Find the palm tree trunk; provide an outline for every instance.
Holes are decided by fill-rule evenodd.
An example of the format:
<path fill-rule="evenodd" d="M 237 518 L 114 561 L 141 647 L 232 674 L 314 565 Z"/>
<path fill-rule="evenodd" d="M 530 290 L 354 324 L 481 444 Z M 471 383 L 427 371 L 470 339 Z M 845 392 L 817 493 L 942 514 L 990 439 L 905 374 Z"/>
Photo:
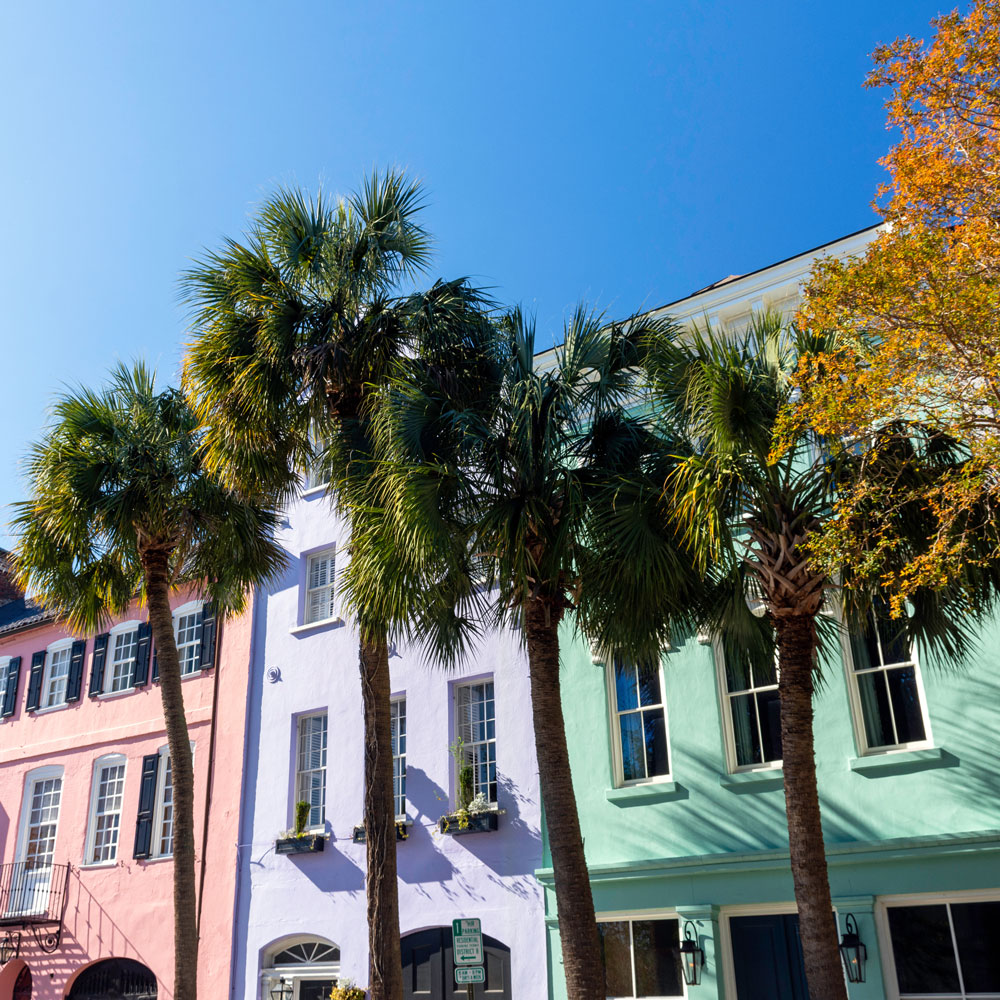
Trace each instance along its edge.
<path fill-rule="evenodd" d="M 811 1000 L 848 1000 L 841 964 L 826 861 L 815 767 L 813 723 L 813 668 L 816 649 L 815 617 L 809 614 L 775 617 L 778 644 L 780 712 L 785 798 L 792 873 L 806 977 Z"/>
<path fill-rule="evenodd" d="M 142 552 L 142 559 L 151 632 L 157 651 L 161 697 L 168 742 L 173 791 L 174 986 L 172 995 L 175 1000 L 197 1000 L 198 934 L 196 903 L 193 760 L 184 708 L 179 658 L 176 646 L 170 602 L 169 553 L 161 548 Z"/>
<path fill-rule="evenodd" d="M 365 774 L 364 816 L 367 850 L 367 912 L 369 936 L 369 1000 L 402 1000 L 402 977 L 398 901 L 395 813 L 391 735 L 391 688 L 389 672 L 387 636 L 383 633 L 361 637 L 359 657 L 364 715 L 364 752 Z"/>
<path fill-rule="evenodd" d="M 527 644 L 535 744 L 541 791 L 554 874 L 557 914 L 568 1000 L 604 1000 L 606 994 L 601 951 L 568 754 L 560 692 L 558 627 L 563 612 L 531 599 L 524 607 L 524 625 Z"/>

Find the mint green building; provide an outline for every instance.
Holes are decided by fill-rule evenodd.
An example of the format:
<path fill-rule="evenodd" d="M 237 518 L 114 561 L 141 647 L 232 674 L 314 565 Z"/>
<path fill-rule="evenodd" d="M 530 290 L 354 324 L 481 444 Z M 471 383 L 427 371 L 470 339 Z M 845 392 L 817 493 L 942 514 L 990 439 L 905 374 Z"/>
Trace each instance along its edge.
<path fill-rule="evenodd" d="M 776 677 L 755 677 L 724 657 L 710 635 L 679 637 L 663 655 L 659 679 L 641 680 L 627 664 L 605 662 L 567 632 L 563 660 L 563 696 L 570 753 L 592 887 L 604 944 L 608 997 L 689 997 L 693 1000 L 806 1000 L 788 854 L 778 733 Z M 867 955 L 864 982 L 848 986 L 851 1000 L 1000 997 L 1000 629 L 992 628 L 964 666 L 942 668 L 920 652 L 873 635 L 845 637 L 838 655 L 827 656 L 815 705 L 816 759 L 831 885 L 840 931 L 852 914 Z M 770 307 L 792 311 L 811 262 L 818 254 L 856 253 L 876 230 L 868 230 L 751 274 L 727 279 L 665 308 L 677 319 L 705 318 L 738 330 L 752 309 Z M 550 996 L 565 997 L 550 867 L 538 871 L 546 896 Z M 706 954 L 700 985 L 686 986 L 681 975 L 678 948 L 687 930 Z"/>

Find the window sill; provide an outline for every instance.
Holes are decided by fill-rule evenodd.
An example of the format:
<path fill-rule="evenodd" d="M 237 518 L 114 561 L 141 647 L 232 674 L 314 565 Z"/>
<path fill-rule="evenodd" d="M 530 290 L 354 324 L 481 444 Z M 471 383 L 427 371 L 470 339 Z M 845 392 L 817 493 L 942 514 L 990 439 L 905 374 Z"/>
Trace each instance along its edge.
<path fill-rule="evenodd" d="M 720 785 L 725 789 L 737 794 L 755 793 L 784 788 L 783 771 L 780 767 L 762 769 L 723 774 L 719 776 Z"/>
<path fill-rule="evenodd" d="M 629 807 L 687 798 L 689 793 L 686 788 L 673 781 L 657 781 L 606 789 L 605 794 L 607 801 L 618 807 Z"/>
<path fill-rule="evenodd" d="M 95 696 L 99 700 L 103 700 L 112 699 L 133 693 L 137 689 L 131 686 L 117 691 L 102 692 Z"/>
<path fill-rule="evenodd" d="M 65 701 L 64 703 L 31 710 L 27 710 L 30 715 L 42 715 L 68 708 L 71 703 Z"/>
<path fill-rule="evenodd" d="M 311 487 L 302 491 L 300 495 L 302 499 L 311 499 L 311 498 L 323 495 L 328 491 L 329 483 L 323 484 Z"/>
<path fill-rule="evenodd" d="M 168 862 L 173 860 L 173 854 L 165 855 L 140 859 L 136 859 L 145 866 L 152 864 L 158 864 L 164 862 Z"/>
<path fill-rule="evenodd" d="M 289 629 L 289 633 L 294 636 L 307 635 L 315 632 L 345 625 L 344 620 L 340 617 L 334 617 L 319 621 L 296 626 Z"/>
<path fill-rule="evenodd" d="M 116 859 L 113 861 L 107 861 L 84 864 L 79 865 L 79 870 L 83 871 L 112 869 L 118 867 L 119 863 Z"/>
<path fill-rule="evenodd" d="M 958 757 L 940 747 L 934 747 L 919 750 L 893 751 L 849 759 L 849 769 L 868 778 L 912 773 L 931 769 L 958 766 L 960 762 Z"/>

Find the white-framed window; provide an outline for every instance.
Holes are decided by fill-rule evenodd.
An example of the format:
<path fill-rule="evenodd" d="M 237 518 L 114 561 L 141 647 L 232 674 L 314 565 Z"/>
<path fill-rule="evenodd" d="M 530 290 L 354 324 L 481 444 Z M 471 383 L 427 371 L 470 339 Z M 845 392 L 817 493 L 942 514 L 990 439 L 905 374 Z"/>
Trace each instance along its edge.
<path fill-rule="evenodd" d="M 261 973 L 260 994 L 261 1000 L 269 1000 L 273 988 L 283 981 L 286 986 L 291 986 L 291 1000 L 320 1000 L 329 996 L 340 975 L 340 950 L 337 945 L 323 938 L 301 935 L 297 935 L 271 947 L 265 955 L 264 966 Z"/>
<path fill-rule="evenodd" d="M 107 694 L 130 690 L 133 686 L 135 662 L 138 649 L 138 621 L 129 621 L 116 626 L 110 631 L 104 679 L 103 693 Z"/>
<path fill-rule="evenodd" d="M 598 923 L 605 977 L 605 993 L 608 998 L 659 998 L 684 996 L 685 992 L 680 955 L 679 922 L 677 918 L 608 919 L 598 916 Z"/>
<path fill-rule="evenodd" d="M 609 691 L 613 732 L 612 739 L 617 783 L 622 784 L 640 783 L 668 777 L 670 773 L 666 709 L 662 673 L 659 665 L 641 668 L 631 661 L 615 656 L 611 668 Z"/>
<path fill-rule="evenodd" d="M 172 857 L 173 839 L 173 796 L 171 763 L 169 753 L 169 748 L 165 746 L 159 749 L 160 760 L 157 772 L 157 784 L 151 850 L 151 857 Z"/>
<path fill-rule="evenodd" d="M 31 868 L 42 869 L 50 868 L 54 861 L 57 830 L 60 811 L 63 782 L 63 767 L 47 765 L 33 770 L 26 776 L 24 801 L 22 806 L 21 827 L 19 838 L 18 860 L 32 863 Z"/>
<path fill-rule="evenodd" d="M 335 574 L 335 546 L 307 556 L 304 620 L 306 625 L 334 618 Z"/>
<path fill-rule="evenodd" d="M 2 710 L 5 701 L 7 688 L 9 667 L 11 659 L 11 656 L 0 656 L 0 710 Z M 0 714 L 0 721 L 3 721 L 3 716 Z"/>
<path fill-rule="evenodd" d="M 197 672 L 200 668 L 201 642 L 201 625 L 202 605 L 199 600 L 184 605 L 173 612 L 173 622 L 181 675 L 185 676 Z"/>
<path fill-rule="evenodd" d="M 125 756 L 118 754 L 103 756 L 95 762 L 84 864 L 90 865 L 113 862 L 117 859 L 126 766 Z"/>
<path fill-rule="evenodd" d="M 41 705 L 42 709 L 65 705 L 73 642 L 72 637 L 54 643 L 47 648 L 43 675 Z"/>
<path fill-rule="evenodd" d="M 714 645 L 721 700 L 723 704 L 723 726 L 727 760 L 731 772 L 776 767 L 781 765 L 780 706 L 778 688 L 778 673 L 776 664 L 764 669 L 751 664 L 748 657 L 731 643 L 718 641 Z"/>
<path fill-rule="evenodd" d="M 393 699 L 391 706 L 392 743 L 393 765 L 393 780 L 396 820 L 404 820 L 406 815 L 406 701 L 405 697 Z"/>
<path fill-rule="evenodd" d="M 903 633 L 902 623 L 873 611 L 864 631 L 851 630 L 847 644 L 848 684 L 852 711 L 858 743 L 862 752 L 882 752 L 930 745 L 930 730 L 920 672 L 915 653 Z"/>
<path fill-rule="evenodd" d="M 302 716 L 298 719 L 296 774 L 296 802 L 305 801 L 310 803 L 308 822 L 309 829 L 319 829 L 325 825 L 327 742 L 328 721 L 326 712 Z"/>
<path fill-rule="evenodd" d="M 893 898 L 884 902 L 884 920 L 889 946 L 883 959 L 887 966 L 889 994 L 900 1000 L 911 1000 L 932 995 L 938 1000 L 962 1000 L 1000 996 L 1000 955 L 994 945 L 1000 932 L 1000 900 L 980 893 L 962 893 L 949 897 L 943 894 L 905 899 Z"/>
<path fill-rule="evenodd" d="M 472 791 L 474 796 L 482 794 L 489 803 L 498 803 L 497 791 L 495 691 L 493 679 L 489 679 L 457 685 L 455 691 L 456 739 L 462 742 L 464 759 L 459 766 L 472 766 Z"/>

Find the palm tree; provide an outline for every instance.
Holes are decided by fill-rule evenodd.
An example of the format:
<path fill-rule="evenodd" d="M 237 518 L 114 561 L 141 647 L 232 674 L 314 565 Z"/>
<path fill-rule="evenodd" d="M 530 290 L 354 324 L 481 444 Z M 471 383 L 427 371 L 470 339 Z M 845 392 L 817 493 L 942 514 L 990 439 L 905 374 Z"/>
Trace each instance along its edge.
<path fill-rule="evenodd" d="M 216 482 L 205 470 L 196 416 L 176 389 L 157 390 L 153 373 L 139 365 L 115 368 L 108 385 L 100 391 L 80 389 L 57 400 L 52 429 L 31 449 L 28 467 L 31 498 L 19 504 L 15 521 L 15 569 L 22 585 L 80 630 L 96 630 L 128 609 L 137 596 L 148 604 L 149 621 L 158 656 L 160 685 L 174 791 L 174 927 L 176 1000 L 195 1000 L 197 988 L 198 927 L 196 905 L 193 763 L 184 710 L 180 668 L 170 602 L 172 591 L 191 588 L 215 602 L 220 614 L 240 612 L 249 588 L 277 574 L 284 556 L 271 537 L 279 520 L 270 505 L 242 500 Z"/>
<path fill-rule="evenodd" d="M 437 282 L 424 292 L 406 292 L 406 287 L 429 263 L 430 239 L 416 219 L 421 206 L 420 187 L 394 172 L 369 179 L 359 194 L 333 204 L 292 191 L 279 191 L 265 203 L 242 243 L 231 241 L 187 272 L 184 285 L 195 312 L 195 333 L 185 365 L 185 386 L 207 430 L 207 460 L 226 482 L 247 495 L 293 496 L 303 468 L 318 465 L 330 485 L 328 496 L 350 528 L 350 555 L 344 593 L 359 628 L 359 666 L 363 699 L 370 997 L 374 1000 L 401 1000 L 402 989 L 391 745 L 389 634 L 411 630 L 415 624 L 450 632 L 439 645 L 460 653 L 467 623 L 443 593 L 450 577 L 439 569 L 452 543 L 425 561 L 408 561 L 389 543 L 372 443 L 372 422 L 384 383 L 399 364 L 425 363 L 444 384 L 466 385 L 452 376 L 452 364 L 471 371 L 478 365 L 480 335 L 489 332 L 482 296 L 464 281 Z"/>
<path fill-rule="evenodd" d="M 828 591 L 840 590 L 845 626 L 861 632 L 869 626 L 873 611 L 880 611 L 880 595 L 850 566 L 840 566 L 835 580 L 813 549 L 833 511 L 838 485 L 863 473 L 883 487 L 878 495 L 883 503 L 895 493 L 910 500 L 899 505 L 894 523 L 899 544 L 885 560 L 902 564 L 927 543 L 930 523 L 909 489 L 915 480 L 953 474 L 965 460 L 955 444 L 915 426 L 882 428 L 836 449 L 803 433 L 777 450 L 774 430 L 780 413 L 795 405 L 789 380 L 802 355 L 821 353 L 835 344 L 834 335 L 810 335 L 785 326 L 779 314 L 759 313 L 742 336 L 728 336 L 707 326 L 684 331 L 665 323 L 655 331 L 644 357 L 649 409 L 668 448 L 677 449 L 677 462 L 664 481 L 664 517 L 683 530 L 687 547 L 706 578 L 701 615 L 727 646 L 771 674 L 777 654 L 781 748 L 791 863 L 806 975 L 812 1000 L 846 1000 L 826 863 L 814 757 L 812 695 L 819 666 L 817 652 L 830 623 L 819 618 Z M 988 613 L 997 592 L 997 566 L 985 560 L 970 566 L 960 583 L 945 589 L 919 591 L 907 620 L 882 624 L 953 659 L 967 648 L 972 624 Z"/>
<path fill-rule="evenodd" d="M 493 622 L 521 629 L 527 649 L 535 745 L 551 855 L 567 992 L 571 1000 L 603 1000 L 606 994 L 601 949 L 567 749 L 560 689 L 560 628 L 568 612 L 587 637 L 616 652 L 658 662 L 671 623 L 684 622 L 691 595 L 701 592 L 673 528 L 658 518 L 658 490 L 642 485 L 641 468 L 648 484 L 664 453 L 629 409 L 637 394 L 638 343 L 656 325 L 639 319 L 604 327 L 599 317 L 578 309 L 566 328 L 564 343 L 550 363 L 535 357 L 535 328 L 516 310 L 503 322 L 494 346 L 495 368 L 482 374 L 479 392 L 464 395 L 475 403 L 462 409 L 412 369 L 394 380 L 379 419 L 383 477 L 398 549 L 435 549 L 458 522 L 472 547 L 477 579 L 483 580 Z"/>

